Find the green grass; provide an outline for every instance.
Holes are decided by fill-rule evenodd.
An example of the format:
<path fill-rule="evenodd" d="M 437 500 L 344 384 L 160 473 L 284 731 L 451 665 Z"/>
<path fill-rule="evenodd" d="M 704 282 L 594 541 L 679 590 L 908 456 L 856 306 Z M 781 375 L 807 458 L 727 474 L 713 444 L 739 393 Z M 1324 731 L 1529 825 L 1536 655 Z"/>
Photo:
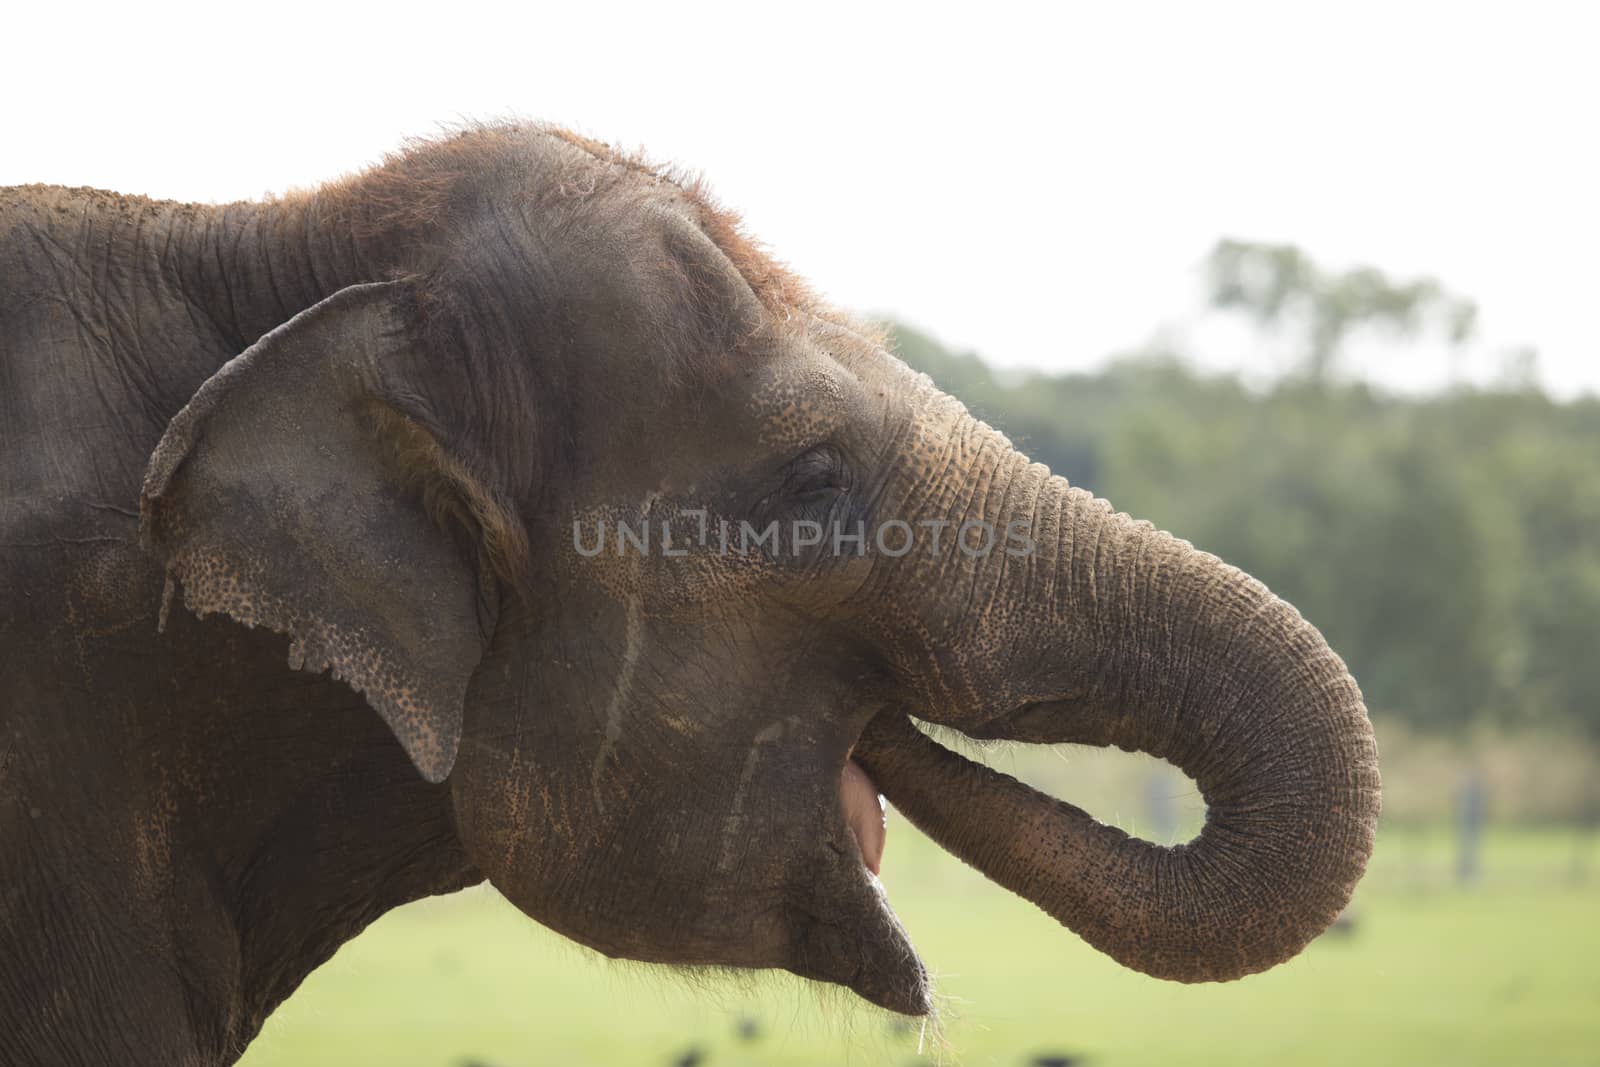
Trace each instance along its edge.
<path fill-rule="evenodd" d="M 1387 830 L 1355 906 L 1354 932 L 1323 938 L 1290 964 L 1238 983 L 1186 987 L 1151 980 L 1116 966 L 1036 911 L 947 857 L 901 821 L 892 827 L 885 873 L 892 898 L 947 997 L 941 1036 L 897 1029 L 890 1018 L 791 979 L 691 984 L 667 972 L 608 963 L 539 928 L 486 889 L 412 905 L 386 917 L 338 953 L 276 1014 L 243 1062 L 249 1067 L 379 1064 L 389 1067 L 446 1067 L 474 1058 L 496 1066 L 669 1064 L 691 1046 L 702 1048 L 705 1067 L 800 1065 L 1028 1064 L 1040 1052 L 1071 1053 L 1091 1065 L 1378 1064 L 1600 1064 L 1600 877 L 1581 888 L 1570 879 L 1571 833 L 1492 831 L 1484 845 L 1485 878 L 1469 890 L 1451 885 L 1451 843 L 1445 834 Z M 744 1044 L 734 1034 L 741 1013 L 760 1019 L 762 1039 Z"/>

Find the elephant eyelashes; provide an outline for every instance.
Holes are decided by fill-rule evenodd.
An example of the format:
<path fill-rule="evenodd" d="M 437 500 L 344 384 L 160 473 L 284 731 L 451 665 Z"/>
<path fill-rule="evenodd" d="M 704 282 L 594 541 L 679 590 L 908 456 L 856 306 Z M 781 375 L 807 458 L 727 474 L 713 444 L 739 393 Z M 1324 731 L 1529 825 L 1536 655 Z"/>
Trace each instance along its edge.
<path fill-rule="evenodd" d="M 792 502 L 802 503 L 831 498 L 849 490 L 848 471 L 841 456 L 831 447 L 821 446 L 807 451 L 791 462 L 785 473 L 785 481 L 778 495 Z"/>

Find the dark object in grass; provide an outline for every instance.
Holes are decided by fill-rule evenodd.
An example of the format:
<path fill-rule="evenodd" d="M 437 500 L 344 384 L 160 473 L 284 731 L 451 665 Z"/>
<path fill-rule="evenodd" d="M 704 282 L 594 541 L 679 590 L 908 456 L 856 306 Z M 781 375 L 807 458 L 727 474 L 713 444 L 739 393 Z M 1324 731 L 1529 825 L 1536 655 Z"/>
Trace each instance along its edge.
<path fill-rule="evenodd" d="M 697 1067 L 705 1061 L 704 1051 L 699 1046 L 692 1046 L 680 1056 L 673 1061 L 673 1067 Z"/>
<path fill-rule="evenodd" d="M 740 1040 L 747 1042 L 753 1042 L 761 1038 L 761 1028 L 759 1022 L 754 1016 L 746 1015 L 741 1015 L 736 1024 L 735 1031 Z"/>
<path fill-rule="evenodd" d="M 1060 1053 L 1042 1053 L 1033 1057 L 1031 1061 L 1032 1067 L 1079 1067 L 1084 1062 L 1081 1057 Z"/>

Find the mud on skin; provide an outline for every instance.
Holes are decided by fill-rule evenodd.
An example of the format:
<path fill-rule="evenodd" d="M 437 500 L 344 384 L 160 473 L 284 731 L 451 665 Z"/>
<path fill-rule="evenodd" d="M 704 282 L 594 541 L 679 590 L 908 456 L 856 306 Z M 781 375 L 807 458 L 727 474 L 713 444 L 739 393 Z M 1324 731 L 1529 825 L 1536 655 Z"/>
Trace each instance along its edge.
<path fill-rule="evenodd" d="M 1291 957 L 1336 916 L 1365 868 L 1380 800 L 1375 747 L 1357 685 L 1312 626 L 1253 579 L 1053 477 L 767 258 L 695 184 L 554 128 L 508 123 L 416 145 L 359 176 L 270 202 L 203 207 L 42 185 L 0 190 L 0 811 L 0 1064 L 94 1062 L 231 1063 L 303 977 L 388 908 L 487 879 L 530 917 L 613 957 L 790 970 L 911 1015 L 930 1010 L 928 974 L 876 881 L 894 878 L 878 793 L 942 845 L 1129 966 L 1182 981 L 1234 979 Z M 1165 756 L 1196 779 L 1210 808 L 1206 830 L 1181 851 L 1137 841 L 932 743 L 911 717 L 980 738 L 1115 745 Z M 918 543 L 900 555 L 783 544 L 748 553 L 575 552 L 574 523 L 673 524 L 697 515 L 737 524 L 906 524 Z M 974 521 L 1029 530 L 1031 553 L 969 553 L 929 532 Z"/>

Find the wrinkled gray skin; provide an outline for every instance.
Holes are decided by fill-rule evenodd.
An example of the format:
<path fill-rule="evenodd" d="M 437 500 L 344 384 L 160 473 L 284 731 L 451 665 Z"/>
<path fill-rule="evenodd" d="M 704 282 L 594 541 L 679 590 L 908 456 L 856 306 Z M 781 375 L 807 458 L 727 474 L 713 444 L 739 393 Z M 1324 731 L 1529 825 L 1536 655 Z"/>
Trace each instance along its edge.
<path fill-rule="evenodd" d="M 529 916 L 609 955 L 660 962 L 786 968 L 907 1014 L 929 1011 L 929 978 L 866 866 L 860 794 L 877 788 L 942 844 L 1130 966 L 1183 981 L 1237 978 L 1290 957 L 1337 915 L 1365 866 L 1379 803 L 1375 748 L 1356 685 L 1313 628 L 1254 580 L 1056 479 L 762 259 L 696 191 L 557 131 L 513 125 L 421 145 L 362 176 L 284 201 L 207 208 L 50 187 L 0 190 L 0 960 L 0 1063 L 231 1063 L 280 1001 L 342 942 L 393 905 L 488 879 Z M 1142 843 L 934 745 L 908 716 L 984 738 L 1122 745 L 1163 755 L 1196 778 L 1210 806 L 1205 831 L 1176 850 Z M 784 549 L 727 555 L 690 537 L 697 512 L 732 521 L 909 522 L 920 539 L 909 555 Z M 672 522 L 683 555 L 576 551 L 573 522 Z M 968 555 L 949 532 L 934 548 L 932 520 L 1026 522 L 1035 552 Z"/>

